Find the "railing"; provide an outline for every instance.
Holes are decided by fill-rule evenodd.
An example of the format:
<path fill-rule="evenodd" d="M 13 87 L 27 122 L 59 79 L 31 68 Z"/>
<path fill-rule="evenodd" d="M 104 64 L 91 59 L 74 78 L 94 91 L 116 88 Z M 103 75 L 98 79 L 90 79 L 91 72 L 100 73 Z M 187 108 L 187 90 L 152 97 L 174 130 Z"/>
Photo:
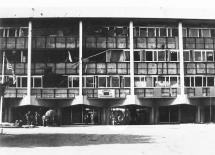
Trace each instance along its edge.
<path fill-rule="evenodd" d="M 188 75 L 194 75 L 198 74 L 203 75 L 201 74 L 206 75 L 214 75 L 215 73 L 215 63 L 213 62 L 185 62 L 184 65 L 185 74 Z"/>
<path fill-rule="evenodd" d="M 157 74 L 162 75 L 160 74 L 167 75 L 169 74 L 174 75 L 178 75 L 179 73 L 180 68 L 179 67 L 179 62 L 135 62 L 134 67 L 134 71 L 135 75 L 159 75 Z"/>
<path fill-rule="evenodd" d="M 130 94 L 130 89 L 128 88 L 84 88 L 83 91 L 83 95 L 85 95 L 89 98 L 111 98 L 109 99 L 113 98 L 112 99 L 116 98 L 114 99 L 119 98 L 126 98 L 126 96 Z M 111 93 L 107 95 L 100 95 L 100 91 L 110 91 Z"/>
<path fill-rule="evenodd" d="M 51 69 L 53 73 L 67 75 L 77 75 L 79 71 L 78 65 L 74 63 L 32 63 L 31 70 L 32 75 L 40 75 L 44 74 L 45 69 L 49 68 Z M 15 74 L 18 75 L 26 75 L 27 73 L 27 63 L 14 63 L 12 64 Z M 5 74 L 7 75 L 11 75 L 11 71 L 9 70 L 5 70 Z M 2 68 L 2 64 L 0 64 L 0 68 Z M 1 74 L 1 69 L 0 72 Z"/>
<path fill-rule="evenodd" d="M 185 94 L 187 94 L 189 98 L 190 96 L 191 98 L 194 97 L 215 97 L 215 88 L 213 87 L 186 87 L 185 90 Z"/>
<path fill-rule="evenodd" d="M 166 88 L 156 88 L 153 87 L 149 88 L 135 88 L 135 95 L 136 95 L 140 98 L 156 98 L 171 97 L 169 98 L 173 97 L 173 98 L 177 97 L 178 94 L 180 94 L 180 89 L 178 88 L 164 87 Z"/>
<path fill-rule="evenodd" d="M 73 98 L 78 95 L 78 88 L 32 88 L 31 90 L 31 94 L 32 96 L 36 96 L 36 98 L 47 99 L 66 99 Z M 7 88 L 5 92 L 4 98 L 22 98 L 27 95 L 27 88 Z"/>
<path fill-rule="evenodd" d="M 67 36 L 63 37 L 53 36 L 43 36 L 39 37 L 32 37 L 32 48 L 37 49 L 61 49 L 78 48 L 79 46 L 79 40 L 78 36 Z M 84 36 L 83 39 L 83 47 L 86 48 L 112 49 L 128 49 L 130 45 L 129 42 L 129 37 L 118 37 L 120 36 L 113 37 L 109 37 L 103 36 L 105 37 L 95 36 Z M 177 49 L 178 47 L 178 41 L 177 37 L 155 37 L 151 38 L 145 37 L 134 37 L 134 48 L 137 49 Z M 27 49 L 28 39 L 27 37 L 1 37 L 0 40 L 0 49 Z"/>
<path fill-rule="evenodd" d="M 1 37 L 0 40 L 0 49 L 27 49 L 28 43 L 28 38 L 26 37 Z"/>
<path fill-rule="evenodd" d="M 207 38 L 203 37 L 205 38 L 189 37 L 184 37 L 183 41 L 184 43 L 184 49 L 214 49 L 215 47 L 215 38 Z"/>
<path fill-rule="evenodd" d="M 83 74 L 86 75 L 129 75 L 130 73 L 130 66 L 129 62 L 107 62 L 103 63 L 92 62 L 88 63 L 83 63 Z M 179 73 L 179 62 L 135 62 L 134 68 L 135 74 L 136 75 L 155 75 L 160 74 L 167 75 L 171 74 L 172 75 L 178 75 Z M 31 71 L 32 75 L 43 75 L 45 70 L 45 69 L 49 68 L 51 69 L 53 73 L 65 75 L 78 75 L 79 71 L 78 65 L 74 63 L 32 63 Z M 27 73 L 27 63 L 13 63 L 12 65 L 14 69 L 15 74 L 18 75 L 26 75 Z M 10 75 L 12 71 L 8 70 L 4 70 L 6 75 Z M 2 66 L 2 64 L 0 64 L 0 69 Z M 1 69 L 0 72 L 1 74 Z"/>

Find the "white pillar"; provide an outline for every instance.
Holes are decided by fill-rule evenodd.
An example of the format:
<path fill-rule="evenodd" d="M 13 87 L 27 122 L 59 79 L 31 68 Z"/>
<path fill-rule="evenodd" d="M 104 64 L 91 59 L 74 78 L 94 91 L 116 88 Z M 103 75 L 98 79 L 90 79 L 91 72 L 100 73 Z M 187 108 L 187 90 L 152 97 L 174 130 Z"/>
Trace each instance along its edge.
<path fill-rule="evenodd" d="M 31 88 L 31 65 L 32 49 L 32 23 L 33 22 L 29 21 L 28 32 L 28 61 L 27 65 L 28 63 L 27 68 L 27 96 L 29 100 L 28 103 L 30 104 Z"/>
<path fill-rule="evenodd" d="M 2 123 L 3 113 L 3 96 L 1 96 L 0 101 L 0 125 Z M 1 82 L 3 85 L 4 81 L 4 76 L 5 68 L 4 70 L 5 66 L 5 52 L 3 52 L 3 56 L 2 69 L 2 78 Z"/>
<path fill-rule="evenodd" d="M 79 21 L 79 96 L 82 96 L 82 51 L 83 53 L 82 48 L 83 33 L 83 28 L 82 21 Z"/>
<path fill-rule="evenodd" d="M 182 22 L 179 22 L 178 25 L 178 31 L 179 37 L 178 35 L 179 39 L 179 47 L 180 63 L 180 83 L 181 91 L 181 95 L 184 95 L 185 93 L 184 88 L 185 90 L 184 83 L 184 66 L 183 51 L 183 31 Z"/>
<path fill-rule="evenodd" d="M 133 21 L 130 21 L 129 26 L 129 33 L 130 49 L 130 86 L 131 96 L 134 96 L 134 55 L 133 40 Z"/>

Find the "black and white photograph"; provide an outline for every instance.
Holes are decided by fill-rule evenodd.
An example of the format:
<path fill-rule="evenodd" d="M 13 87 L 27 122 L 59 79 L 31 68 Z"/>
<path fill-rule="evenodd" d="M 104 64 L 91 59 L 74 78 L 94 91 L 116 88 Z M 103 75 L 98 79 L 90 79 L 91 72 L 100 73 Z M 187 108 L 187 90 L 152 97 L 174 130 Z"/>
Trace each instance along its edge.
<path fill-rule="evenodd" d="M 61 155 L 66 154 L 77 155 L 215 155 L 215 1 L 211 0 L 106 0 L 0 0 L 0 151 L 0 155 Z"/>

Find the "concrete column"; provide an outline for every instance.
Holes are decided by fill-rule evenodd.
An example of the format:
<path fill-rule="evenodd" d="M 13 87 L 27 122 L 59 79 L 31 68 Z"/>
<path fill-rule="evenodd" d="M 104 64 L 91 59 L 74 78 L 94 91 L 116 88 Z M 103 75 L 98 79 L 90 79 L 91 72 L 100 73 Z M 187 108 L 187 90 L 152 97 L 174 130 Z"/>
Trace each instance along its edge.
<path fill-rule="evenodd" d="M 178 122 L 181 123 L 181 108 L 179 104 L 178 109 Z"/>
<path fill-rule="evenodd" d="M 129 26 L 129 33 L 130 49 L 130 85 L 131 83 L 130 87 L 131 86 L 130 90 L 131 92 L 131 96 L 134 96 L 134 54 L 133 39 L 133 21 L 130 21 Z"/>
<path fill-rule="evenodd" d="M 199 123 L 203 123 L 205 121 L 204 116 L 205 112 L 204 111 L 204 107 L 201 105 L 197 105 L 196 118 L 196 122 Z"/>
<path fill-rule="evenodd" d="M 1 83 L 3 84 L 4 83 L 4 79 L 5 65 L 5 52 L 3 52 L 3 56 L 2 69 L 2 76 Z M 0 125 L 2 123 L 3 113 L 3 96 L 1 96 L 0 99 Z"/>
<path fill-rule="evenodd" d="M 150 120 L 151 124 L 158 124 L 159 122 L 159 107 L 157 106 L 152 106 L 151 115 Z"/>
<path fill-rule="evenodd" d="M 59 126 L 60 125 L 62 124 L 62 109 L 61 108 L 57 108 L 57 113 Z"/>
<path fill-rule="evenodd" d="M 82 96 L 82 68 L 83 70 L 82 63 L 82 56 L 83 52 L 82 48 L 83 34 L 83 26 L 82 21 L 79 21 L 79 96 Z"/>
<path fill-rule="evenodd" d="M 155 120 L 154 122 L 155 118 L 154 120 L 155 116 L 155 111 L 154 107 L 151 108 L 150 117 L 150 124 L 155 124 Z"/>
<path fill-rule="evenodd" d="M 12 111 L 12 107 L 8 107 L 8 122 L 12 122 L 13 120 L 13 116 L 12 113 L 13 115 Z"/>
<path fill-rule="evenodd" d="M 33 22 L 29 21 L 28 32 L 28 61 L 27 65 L 28 63 L 27 68 L 27 94 L 28 102 L 30 105 L 31 99 L 30 101 L 31 93 L 31 65 L 32 49 L 32 23 Z"/>
<path fill-rule="evenodd" d="M 181 91 L 181 95 L 184 95 L 185 93 L 184 88 L 185 90 L 184 83 L 184 65 L 183 50 L 183 31 L 182 22 L 179 22 L 178 25 L 178 31 L 179 37 L 178 35 L 179 39 L 178 38 L 179 42 L 179 50 L 180 60 L 179 58 L 180 62 L 180 83 Z"/>

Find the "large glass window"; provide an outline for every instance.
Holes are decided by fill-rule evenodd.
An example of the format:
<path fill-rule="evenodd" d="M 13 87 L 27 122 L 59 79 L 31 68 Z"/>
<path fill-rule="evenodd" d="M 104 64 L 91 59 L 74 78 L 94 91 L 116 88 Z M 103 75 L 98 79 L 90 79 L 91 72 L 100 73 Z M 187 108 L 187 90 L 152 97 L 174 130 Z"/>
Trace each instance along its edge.
<path fill-rule="evenodd" d="M 189 29 L 189 37 L 199 37 L 199 29 Z"/>
<path fill-rule="evenodd" d="M 79 77 L 69 77 L 69 87 L 79 87 Z M 83 82 L 84 84 L 85 79 L 83 77 Z M 85 85 L 83 85 L 83 86 L 84 86 Z"/>
<path fill-rule="evenodd" d="M 130 77 L 124 77 L 124 87 L 130 87 Z"/>
<path fill-rule="evenodd" d="M 207 86 L 214 86 L 214 77 L 207 77 Z"/>
<path fill-rule="evenodd" d="M 210 30 L 208 29 L 202 29 L 201 32 L 201 36 L 204 37 L 211 37 Z"/>
<path fill-rule="evenodd" d="M 86 81 L 85 79 L 86 83 L 86 87 L 94 87 L 95 83 L 94 82 L 94 77 L 86 77 Z"/>
<path fill-rule="evenodd" d="M 206 53 L 207 61 L 213 61 L 213 52 L 211 51 L 207 52 Z"/>
<path fill-rule="evenodd" d="M 195 86 L 198 87 L 202 87 L 202 77 L 195 77 Z"/>
<path fill-rule="evenodd" d="M 119 78 L 120 77 L 117 77 L 113 76 L 112 79 L 112 87 L 119 87 L 120 86 L 119 83 L 120 85 Z"/>
<path fill-rule="evenodd" d="M 98 77 L 99 81 L 98 79 L 99 83 L 98 87 L 107 87 L 106 83 L 107 85 L 107 78 L 105 77 Z"/>
<path fill-rule="evenodd" d="M 195 61 L 201 61 L 202 60 L 201 51 L 195 51 Z"/>
<path fill-rule="evenodd" d="M 164 51 L 158 51 L 158 61 L 165 61 L 165 56 L 166 52 Z"/>
<path fill-rule="evenodd" d="M 143 37 L 147 37 L 147 28 L 140 28 L 140 36 Z"/>
<path fill-rule="evenodd" d="M 184 58 L 184 61 L 190 61 L 190 52 L 188 51 L 184 51 L 184 56 L 183 54 Z"/>
<path fill-rule="evenodd" d="M 146 61 L 153 61 L 153 51 L 146 51 Z"/>

